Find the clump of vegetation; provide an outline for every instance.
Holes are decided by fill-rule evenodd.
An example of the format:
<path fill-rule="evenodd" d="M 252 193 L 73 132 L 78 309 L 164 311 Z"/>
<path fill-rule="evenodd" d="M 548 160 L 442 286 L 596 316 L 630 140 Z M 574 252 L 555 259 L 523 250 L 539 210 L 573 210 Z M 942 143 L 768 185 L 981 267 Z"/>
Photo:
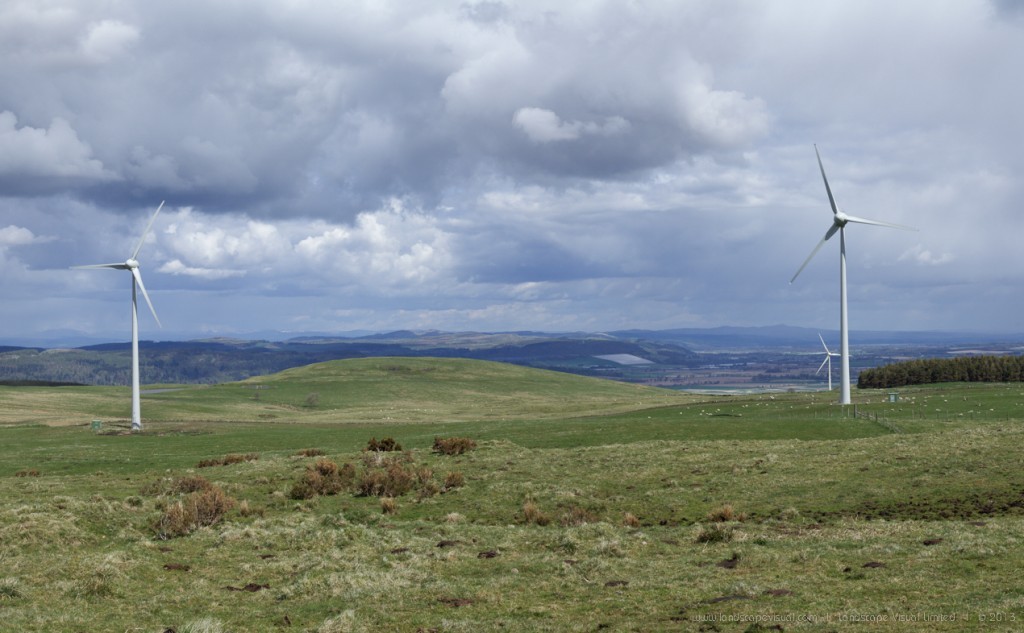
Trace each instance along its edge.
<path fill-rule="evenodd" d="M 316 457 L 325 455 L 327 453 L 323 449 L 315 448 L 305 448 L 295 453 L 295 456 L 306 457 Z"/>
<path fill-rule="evenodd" d="M 326 496 L 335 495 L 350 486 L 355 476 L 355 468 L 349 462 L 340 467 L 333 461 L 324 457 L 307 467 L 300 480 L 294 484 L 289 494 L 292 499 L 310 499 L 317 496 Z"/>
<path fill-rule="evenodd" d="M 15 475 L 17 477 L 36 477 L 40 476 L 40 470 L 34 469 L 23 469 L 16 472 Z"/>
<path fill-rule="evenodd" d="M 403 449 L 400 443 L 399 443 L 391 437 L 385 437 L 379 441 L 374 437 L 369 440 L 366 450 L 372 452 L 391 452 L 402 451 Z"/>
<path fill-rule="evenodd" d="M 208 480 L 201 476 L 195 475 L 190 475 L 177 478 L 172 482 L 169 491 L 170 493 L 185 494 L 203 491 L 210 489 L 212 485 Z"/>
<path fill-rule="evenodd" d="M 702 527 L 698 533 L 695 539 L 697 543 L 711 543 L 728 542 L 732 540 L 733 536 L 733 531 L 731 527 L 725 526 L 717 523 L 712 525 Z"/>
<path fill-rule="evenodd" d="M 720 523 L 737 521 L 741 522 L 746 520 L 746 514 L 741 512 L 736 512 L 731 504 L 724 504 L 708 513 L 707 520 Z"/>
<path fill-rule="evenodd" d="M 249 453 L 245 454 L 227 454 L 223 458 L 202 460 L 197 464 L 197 468 L 202 468 L 220 466 L 225 466 L 239 463 L 255 461 L 259 458 L 258 453 Z"/>
<path fill-rule="evenodd" d="M 319 393 L 313 392 L 306 396 L 304 403 L 304 406 L 308 408 L 315 408 L 319 403 Z"/>
<path fill-rule="evenodd" d="M 591 523 L 596 523 L 601 519 L 593 512 L 582 507 L 573 505 L 566 510 L 560 518 L 560 522 L 563 527 L 576 527 Z"/>
<path fill-rule="evenodd" d="M 14 599 L 22 596 L 18 579 L 9 577 L 7 578 L 0 579 L 0 600 L 7 599 Z"/>
<path fill-rule="evenodd" d="M 388 515 L 392 515 L 397 513 L 398 509 L 397 501 L 392 497 L 381 497 L 381 507 L 382 513 Z"/>
<path fill-rule="evenodd" d="M 625 512 L 623 520 L 623 525 L 627 527 L 636 528 L 642 527 L 639 518 L 630 512 Z"/>
<path fill-rule="evenodd" d="M 447 473 L 443 486 L 442 491 L 447 491 L 462 487 L 464 486 L 464 477 L 461 471 L 455 471 Z"/>
<path fill-rule="evenodd" d="M 533 524 L 541 526 L 547 526 L 550 522 L 550 517 L 544 513 L 537 503 L 531 499 L 527 499 L 522 506 L 523 522 L 527 524 Z"/>
<path fill-rule="evenodd" d="M 190 493 L 183 499 L 168 505 L 154 526 L 158 536 L 162 538 L 173 538 L 187 535 L 199 528 L 217 524 L 236 505 L 236 501 L 227 495 L 219 487 L 211 485 L 207 490 Z"/>
<path fill-rule="evenodd" d="M 463 437 L 453 437 L 447 438 L 435 437 L 432 449 L 435 453 L 447 455 L 461 455 L 476 448 L 476 442 L 471 439 Z"/>
<path fill-rule="evenodd" d="M 381 468 L 367 468 L 357 480 L 355 486 L 357 496 L 397 497 L 403 495 L 412 490 L 417 480 L 415 472 L 409 467 L 397 461 L 390 461 Z"/>

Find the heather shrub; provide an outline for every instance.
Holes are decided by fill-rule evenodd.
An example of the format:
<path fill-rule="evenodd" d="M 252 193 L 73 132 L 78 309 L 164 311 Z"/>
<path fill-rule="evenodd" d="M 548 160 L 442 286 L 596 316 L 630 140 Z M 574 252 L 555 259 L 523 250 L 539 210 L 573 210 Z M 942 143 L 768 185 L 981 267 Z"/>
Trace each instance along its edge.
<path fill-rule="evenodd" d="M 154 526 L 159 538 L 169 538 L 184 536 L 199 528 L 216 524 L 235 506 L 235 500 L 225 494 L 220 488 L 211 485 L 208 489 L 190 493 L 183 499 L 168 505 Z"/>
<path fill-rule="evenodd" d="M 245 462 L 249 462 L 257 460 L 260 456 L 256 453 L 249 453 L 245 454 L 227 454 L 223 458 L 202 460 L 197 464 L 197 468 L 202 468 L 218 466 L 225 466 Z"/>
<path fill-rule="evenodd" d="M 374 437 L 369 440 L 366 450 L 373 452 L 394 452 L 403 450 L 401 445 L 391 437 L 386 437 L 379 441 Z"/>
<path fill-rule="evenodd" d="M 307 467 L 300 480 L 293 485 L 289 495 L 293 499 L 309 499 L 319 495 L 328 496 L 338 494 L 352 483 L 355 475 L 355 468 L 350 464 L 346 463 L 340 468 L 333 460 L 322 458 Z"/>
<path fill-rule="evenodd" d="M 397 497 L 403 495 L 412 490 L 416 482 L 416 474 L 412 469 L 397 461 L 391 461 L 381 468 L 367 468 L 356 481 L 356 494 L 360 496 L 379 496 Z"/>
<path fill-rule="evenodd" d="M 476 448 L 476 442 L 471 439 L 463 437 L 453 437 L 447 438 L 435 437 L 432 450 L 436 453 L 447 455 L 460 455 Z"/>
<path fill-rule="evenodd" d="M 213 486 L 208 480 L 201 476 L 195 475 L 191 475 L 177 478 L 171 483 L 169 493 L 184 494 L 202 491 L 209 489 Z"/>

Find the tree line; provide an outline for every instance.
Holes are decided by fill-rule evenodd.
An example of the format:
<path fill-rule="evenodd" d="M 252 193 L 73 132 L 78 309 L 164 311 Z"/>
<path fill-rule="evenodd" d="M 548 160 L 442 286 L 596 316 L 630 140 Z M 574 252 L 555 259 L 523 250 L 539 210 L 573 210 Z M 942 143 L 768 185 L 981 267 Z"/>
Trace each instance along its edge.
<path fill-rule="evenodd" d="M 861 371 L 858 380 L 858 388 L 889 388 L 910 385 L 952 382 L 1024 382 L 1024 356 L 973 356 L 944 359 L 923 359 L 900 362 Z"/>

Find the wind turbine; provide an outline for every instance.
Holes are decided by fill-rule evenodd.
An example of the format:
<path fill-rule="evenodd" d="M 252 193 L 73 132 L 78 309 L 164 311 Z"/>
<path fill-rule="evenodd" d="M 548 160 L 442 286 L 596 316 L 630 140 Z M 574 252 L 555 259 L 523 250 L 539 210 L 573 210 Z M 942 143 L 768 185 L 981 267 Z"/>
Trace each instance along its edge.
<path fill-rule="evenodd" d="M 825 358 L 816 373 L 817 376 L 823 368 L 828 364 L 828 390 L 832 391 L 831 357 L 839 356 L 839 354 L 830 351 L 819 333 L 819 337 L 825 351 Z"/>
<path fill-rule="evenodd" d="M 139 354 L 138 343 L 138 327 L 137 288 L 141 290 L 143 296 L 158 325 L 162 327 L 143 283 L 137 258 L 139 252 L 157 216 L 164 205 L 163 200 L 150 220 L 130 256 L 122 263 L 116 263 L 76 266 L 75 269 L 98 269 L 103 268 L 130 271 L 132 278 L 132 293 L 131 314 L 132 336 L 131 340 L 132 356 L 132 403 L 131 414 L 132 418 L 131 427 L 134 432 L 142 429 L 140 405 Z"/>
<path fill-rule="evenodd" d="M 847 291 L 845 228 L 848 223 L 865 224 L 908 230 L 917 230 L 911 227 L 850 216 L 839 210 L 829 185 L 817 146 L 815 145 L 817 159 L 833 214 L 833 223 L 824 236 L 800 267 L 790 281 L 791 285 L 826 242 L 839 231 L 840 237 L 840 336 L 841 384 L 840 405 L 851 404 L 849 357 Z"/>

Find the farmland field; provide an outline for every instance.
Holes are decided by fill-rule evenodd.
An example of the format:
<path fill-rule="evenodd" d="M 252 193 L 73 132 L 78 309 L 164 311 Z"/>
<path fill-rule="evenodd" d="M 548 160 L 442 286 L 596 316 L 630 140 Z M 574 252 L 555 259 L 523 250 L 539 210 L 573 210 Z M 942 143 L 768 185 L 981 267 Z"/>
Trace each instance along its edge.
<path fill-rule="evenodd" d="M 128 391 L 119 387 L 0 388 L 0 629 L 15 631 L 482 631 L 1018 630 L 1024 621 L 1024 588 L 1018 580 L 1024 557 L 1024 385 L 938 385 L 901 389 L 897 403 L 886 392 L 858 391 L 845 412 L 825 393 L 701 396 L 476 361 L 390 358 L 331 362 L 225 385 L 177 388 L 143 396 L 144 434 L 124 434 Z M 175 524 L 181 510 L 213 490 L 222 497 L 208 524 Z M 473 439 L 476 447 L 453 456 L 431 449 L 436 437 Z M 369 439 L 394 438 L 405 451 L 366 452 Z M 339 483 L 317 495 L 298 485 L 334 477 Z"/>

